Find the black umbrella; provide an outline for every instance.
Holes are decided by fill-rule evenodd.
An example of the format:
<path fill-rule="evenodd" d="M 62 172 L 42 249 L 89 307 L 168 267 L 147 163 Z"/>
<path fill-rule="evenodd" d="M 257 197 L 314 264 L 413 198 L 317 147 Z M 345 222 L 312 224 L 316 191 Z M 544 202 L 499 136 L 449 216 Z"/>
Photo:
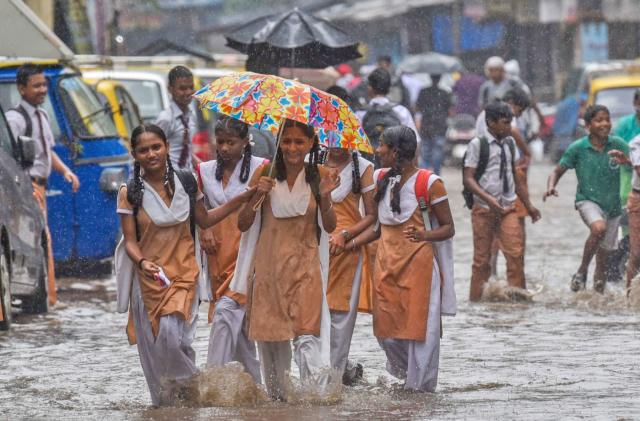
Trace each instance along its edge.
<path fill-rule="evenodd" d="M 357 49 L 359 44 L 343 31 L 331 23 L 296 9 L 285 13 L 267 16 L 256 19 L 235 30 L 226 36 L 228 46 L 248 55 L 248 68 L 252 63 L 264 66 L 310 68 L 323 68 L 362 57 Z"/>

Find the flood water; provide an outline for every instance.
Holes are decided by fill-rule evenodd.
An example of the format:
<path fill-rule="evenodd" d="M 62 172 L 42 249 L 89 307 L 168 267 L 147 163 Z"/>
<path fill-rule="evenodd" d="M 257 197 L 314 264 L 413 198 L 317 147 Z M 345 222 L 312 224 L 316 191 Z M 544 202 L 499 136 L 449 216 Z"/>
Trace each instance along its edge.
<path fill-rule="evenodd" d="M 459 301 L 459 315 L 443 320 L 444 337 L 441 347 L 439 386 L 436 394 L 412 394 L 401 391 L 397 381 L 384 371 L 385 358 L 372 334 L 371 316 L 359 315 L 350 356 L 365 365 L 365 384 L 343 390 L 341 403 L 332 405 L 265 403 L 254 407 L 196 408 L 152 408 L 135 347 L 128 346 L 125 334 L 126 315 L 115 313 L 114 280 L 61 279 L 60 303 L 46 316 L 17 315 L 11 331 L 0 333 L 0 419 L 105 419 L 168 420 L 243 419 L 286 420 L 311 419 L 531 419 L 640 419 L 640 302 L 627 303 L 621 285 L 608 285 L 604 296 L 592 294 L 590 278 L 588 291 L 575 295 L 568 288 L 569 278 L 578 265 L 587 231 L 572 205 L 576 179 L 569 173 L 559 184 L 560 197 L 544 205 L 540 200 L 551 165 L 538 165 L 530 171 L 530 191 L 544 218 L 534 226 L 528 225 L 526 269 L 529 288 L 539 292 L 531 303 L 469 303 L 467 299 L 472 252 L 469 212 L 462 207 L 460 170 L 453 168 L 444 173 L 456 222 L 456 285 Z M 209 330 L 203 304 L 195 347 L 199 365 L 205 362 Z"/>

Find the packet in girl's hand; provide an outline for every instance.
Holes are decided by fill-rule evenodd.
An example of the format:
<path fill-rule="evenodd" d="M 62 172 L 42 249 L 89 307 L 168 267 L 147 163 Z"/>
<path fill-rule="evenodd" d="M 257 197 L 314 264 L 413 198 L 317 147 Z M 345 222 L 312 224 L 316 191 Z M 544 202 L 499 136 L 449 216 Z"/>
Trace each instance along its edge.
<path fill-rule="evenodd" d="M 164 288 L 166 288 L 170 286 L 170 281 L 162 269 L 161 267 L 159 271 L 160 272 L 158 272 L 154 274 L 154 278 L 159 285 L 160 286 Z"/>

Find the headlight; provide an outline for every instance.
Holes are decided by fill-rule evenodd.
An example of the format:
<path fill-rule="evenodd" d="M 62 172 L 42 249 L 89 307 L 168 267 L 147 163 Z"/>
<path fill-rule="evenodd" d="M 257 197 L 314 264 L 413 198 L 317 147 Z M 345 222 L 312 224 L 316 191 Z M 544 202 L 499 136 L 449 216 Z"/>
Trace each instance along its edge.
<path fill-rule="evenodd" d="M 126 173 L 124 168 L 107 168 L 102 171 L 100 177 L 99 182 L 101 190 L 109 193 L 113 192 L 117 192 L 122 184 L 126 182 Z"/>

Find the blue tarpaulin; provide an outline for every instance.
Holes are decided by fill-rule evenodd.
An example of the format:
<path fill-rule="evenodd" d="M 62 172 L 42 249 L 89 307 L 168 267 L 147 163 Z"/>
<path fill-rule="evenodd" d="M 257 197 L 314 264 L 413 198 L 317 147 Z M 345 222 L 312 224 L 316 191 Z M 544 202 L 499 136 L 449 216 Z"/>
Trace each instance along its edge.
<path fill-rule="evenodd" d="M 502 22 L 497 21 L 493 21 L 485 23 L 477 23 L 471 18 L 463 16 L 460 27 L 460 51 L 464 52 L 469 51 L 487 49 L 499 45 L 504 37 L 504 26 Z M 433 16 L 432 35 L 433 51 L 446 54 L 450 54 L 454 53 L 454 43 L 451 16 L 443 14 Z"/>

